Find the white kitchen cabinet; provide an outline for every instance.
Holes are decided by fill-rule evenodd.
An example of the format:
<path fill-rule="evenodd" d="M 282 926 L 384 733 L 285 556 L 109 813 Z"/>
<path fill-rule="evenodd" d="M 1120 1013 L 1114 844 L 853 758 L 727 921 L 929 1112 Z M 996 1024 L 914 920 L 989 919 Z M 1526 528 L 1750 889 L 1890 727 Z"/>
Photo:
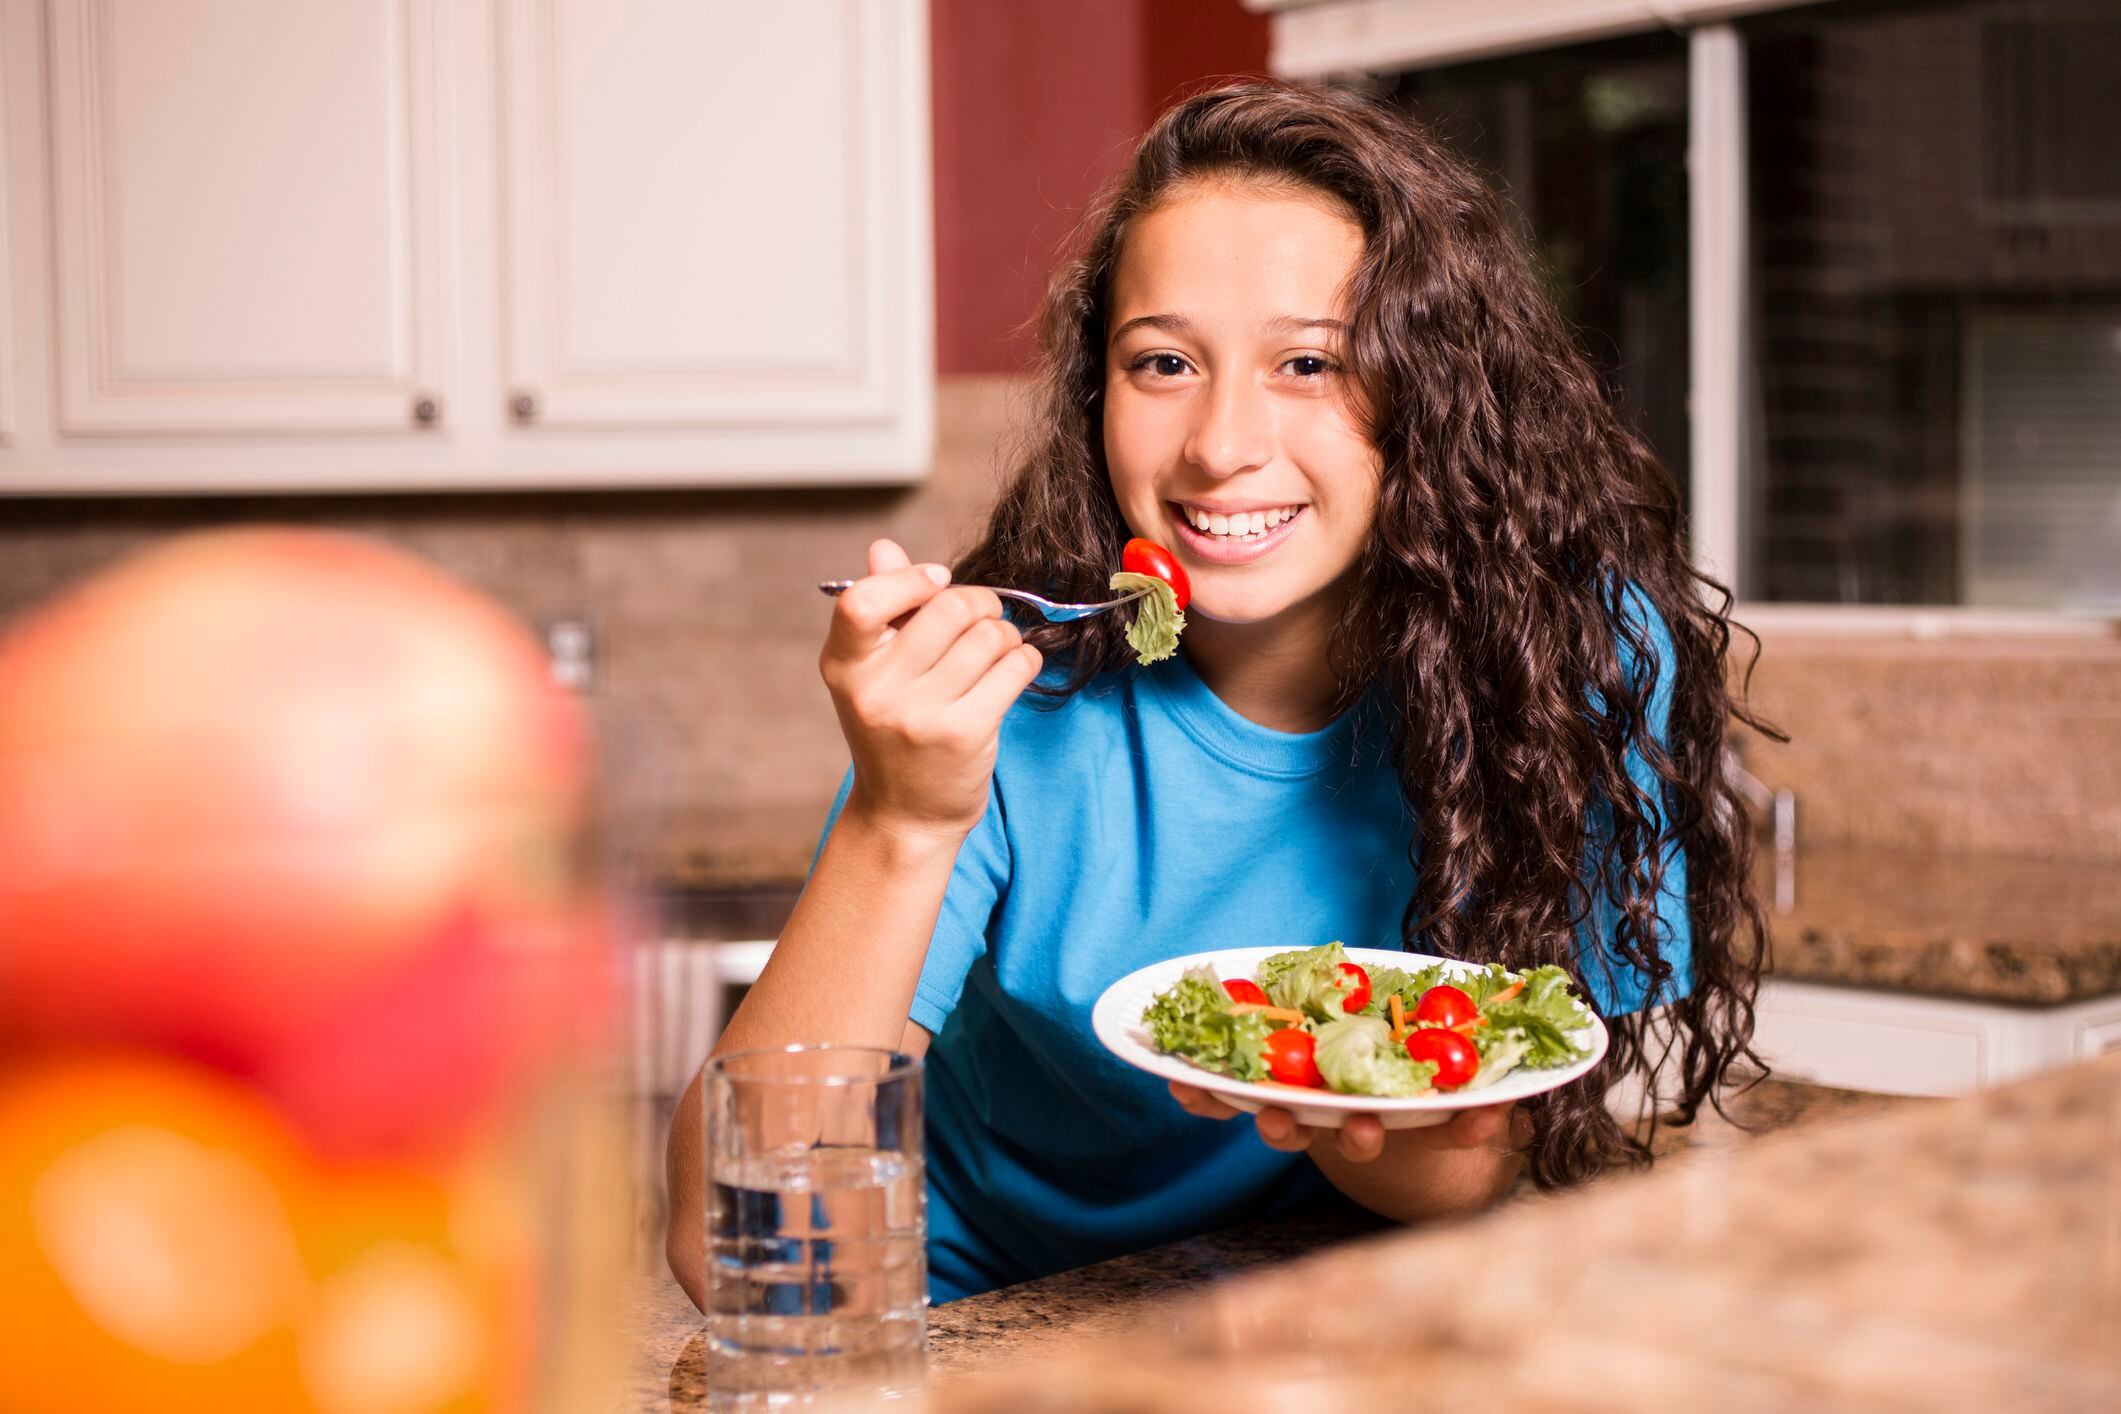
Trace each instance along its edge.
<path fill-rule="evenodd" d="M 438 139 L 434 0 L 304 0 L 104 0 L 50 5 L 46 44 L 55 330 L 53 375 L 58 436 L 398 429 L 444 400 L 438 170 L 448 161 Z"/>
<path fill-rule="evenodd" d="M 1756 1011 L 1755 1049 L 1780 1078 L 1881 1093 L 1933 1096 L 1963 1095 L 2090 1058 L 2121 1045 L 2121 995 L 2047 1007 L 2019 1006 L 1770 979 L 1761 988 Z"/>
<path fill-rule="evenodd" d="M 807 0 L 801 6 L 630 0 L 0 0 L 0 188 L 0 493 L 778 484 L 911 480 L 925 473 L 932 449 L 933 335 L 925 4 L 920 0 Z"/>

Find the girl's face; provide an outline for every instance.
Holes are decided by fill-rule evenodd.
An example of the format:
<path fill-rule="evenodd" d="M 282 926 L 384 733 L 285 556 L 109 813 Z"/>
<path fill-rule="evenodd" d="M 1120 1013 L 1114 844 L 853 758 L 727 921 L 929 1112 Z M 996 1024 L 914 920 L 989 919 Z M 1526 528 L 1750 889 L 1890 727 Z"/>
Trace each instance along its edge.
<path fill-rule="evenodd" d="M 1226 181 L 1187 185 L 1131 225 L 1116 265 L 1109 316 L 1103 435 L 1118 507 L 1134 532 L 1172 548 L 1194 585 L 1190 613 L 1232 623 L 1259 623 L 1329 591 L 1355 563 L 1371 532 L 1380 479 L 1379 457 L 1362 427 L 1345 366 L 1344 290 L 1364 248 L 1359 226 L 1323 196 Z"/>

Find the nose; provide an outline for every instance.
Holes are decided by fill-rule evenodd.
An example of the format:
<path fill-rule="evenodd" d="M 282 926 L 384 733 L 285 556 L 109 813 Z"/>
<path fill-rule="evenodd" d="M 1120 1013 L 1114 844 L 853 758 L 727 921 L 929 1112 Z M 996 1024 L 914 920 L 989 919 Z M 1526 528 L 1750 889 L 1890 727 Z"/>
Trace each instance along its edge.
<path fill-rule="evenodd" d="M 1212 380 L 1198 411 L 1184 450 L 1187 460 L 1213 478 L 1224 479 L 1265 465 L 1272 457 L 1272 431 L 1265 393 L 1248 379 L 1225 379 Z"/>

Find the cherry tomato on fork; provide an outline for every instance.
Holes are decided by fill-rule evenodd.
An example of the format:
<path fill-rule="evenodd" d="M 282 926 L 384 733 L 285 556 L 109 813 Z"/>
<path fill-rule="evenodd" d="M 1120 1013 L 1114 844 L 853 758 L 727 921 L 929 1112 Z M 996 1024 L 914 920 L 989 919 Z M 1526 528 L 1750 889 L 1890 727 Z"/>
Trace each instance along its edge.
<path fill-rule="evenodd" d="M 1457 1089 L 1472 1079 L 1479 1067 L 1478 1052 L 1470 1040 L 1452 1030 L 1433 1027 L 1417 1030 L 1407 1036 L 1405 1044 L 1409 1056 L 1414 1060 L 1434 1062 L 1438 1067 L 1433 1084 L 1439 1090 Z"/>
<path fill-rule="evenodd" d="M 1343 962 L 1338 965 L 1343 985 L 1348 989 L 1342 1004 L 1345 1012 L 1351 1014 L 1360 1013 L 1368 1004 L 1372 995 L 1372 985 L 1366 970 L 1353 962 Z"/>
<path fill-rule="evenodd" d="M 1136 537 L 1129 540 L 1123 548 L 1121 567 L 1124 572 L 1146 575 L 1166 581 L 1173 588 L 1176 608 L 1184 610 L 1190 601 L 1190 584 L 1187 574 L 1167 548 L 1146 538 Z"/>
<path fill-rule="evenodd" d="M 1257 984 L 1247 979 L 1228 979 L 1223 981 L 1222 986 L 1232 1002 L 1266 1005 L 1269 999 L 1263 989 Z"/>
<path fill-rule="evenodd" d="M 1305 1031 L 1292 1027 L 1270 1032 L 1265 1039 L 1265 1058 L 1271 1077 L 1288 1084 L 1318 1088 L 1324 1086 L 1324 1079 L 1316 1064 L 1314 1036 Z"/>
<path fill-rule="evenodd" d="M 1439 984 L 1428 989 L 1422 996 L 1416 1006 L 1414 1016 L 1418 1023 L 1449 1028 L 1464 1026 L 1476 1020 L 1479 1014 L 1476 1006 L 1467 992 L 1448 984 Z"/>

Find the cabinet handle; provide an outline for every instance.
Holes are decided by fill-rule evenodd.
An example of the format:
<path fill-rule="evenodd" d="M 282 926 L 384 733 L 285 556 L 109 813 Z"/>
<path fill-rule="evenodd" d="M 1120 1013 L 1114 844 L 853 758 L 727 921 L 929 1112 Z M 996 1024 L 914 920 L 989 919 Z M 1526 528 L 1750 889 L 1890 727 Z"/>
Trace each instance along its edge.
<path fill-rule="evenodd" d="M 535 420 L 537 413 L 537 401 L 534 395 L 528 392 L 518 392 L 511 398 L 510 411 L 517 422 L 529 422 Z"/>
<path fill-rule="evenodd" d="M 418 394 L 412 404 L 412 417 L 415 424 L 424 427 L 432 426 L 439 422 L 441 413 L 439 400 L 431 394 Z"/>

